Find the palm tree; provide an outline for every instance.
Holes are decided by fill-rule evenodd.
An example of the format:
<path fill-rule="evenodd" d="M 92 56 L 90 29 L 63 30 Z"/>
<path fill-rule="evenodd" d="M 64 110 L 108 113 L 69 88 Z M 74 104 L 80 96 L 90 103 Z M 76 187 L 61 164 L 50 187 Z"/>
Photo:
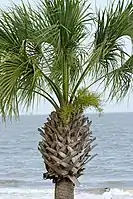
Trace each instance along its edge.
<path fill-rule="evenodd" d="M 74 199 L 74 187 L 78 182 L 78 178 L 83 174 L 84 166 L 87 163 L 95 156 L 90 154 L 93 147 L 92 143 L 95 139 L 92 135 L 90 128 L 91 123 L 83 113 L 86 108 L 94 107 L 97 111 L 102 111 L 101 104 L 101 94 L 107 90 L 108 96 L 108 100 L 116 99 L 118 101 L 124 98 L 129 92 L 132 87 L 133 61 L 133 56 L 126 52 L 124 43 L 123 36 L 127 36 L 132 42 L 133 34 L 133 25 L 132 21 L 133 15 L 133 4 L 130 0 L 125 6 L 124 1 L 113 3 L 102 11 L 93 12 L 90 6 L 85 0 L 42 0 L 37 6 L 33 7 L 28 3 L 19 5 L 14 4 L 7 10 L 0 10 L 0 109 L 3 119 L 6 120 L 6 116 L 12 117 L 14 114 L 17 119 L 19 116 L 19 109 L 20 105 L 28 109 L 38 101 L 39 102 L 40 97 L 49 101 L 53 105 L 54 110 L 49 116 L 43 127 L 39 129 L 42 139 L 38 147 L 44 161 L 47 171 L 43 177 L 47 179 L 52 179 L 55 184 L 55 199 Z M 103 90 L 98 93 L 92 92 L 92 87 L 95 85 L 102 85 Z"/>

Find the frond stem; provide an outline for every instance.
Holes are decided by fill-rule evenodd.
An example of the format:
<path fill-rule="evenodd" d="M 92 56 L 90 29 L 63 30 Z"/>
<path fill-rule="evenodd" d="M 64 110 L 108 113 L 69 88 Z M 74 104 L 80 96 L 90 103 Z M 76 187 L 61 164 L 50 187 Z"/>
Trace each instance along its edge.
<path fill-rule="evenodd" d="M 38 89 L 46 94 L 57 106 L 58 108 L 58 105 L 51 95 L 43 89 L 41 87 L 37 86 Z"/>
<path fill-rule="evenodd" d="M 45 95 L 37 91 L 32 91 L 35 93 L 43 97 L 51 103 L 55 109 L 56 110 L 60 109 L 59 108 L 56 102 Z"/>
<path fill-rule="evenodd" d="M 33 90 L 33 92 L 41 96 L 47 100 L 52 104 L 56 111 L 57 109 L 58 111 L 59 107 L 53 98 L 49 97 L 49 95 L 46 91 L 45 93 L 46 95 L 43 94 L 35 90 Z M 24 88 L 18 88 L 20 89 L 27 90 L 29 89 Z M 47 95 L 48 95 L 48 96 L 47 97 Z"/>
<path fill-rule="evenodd" d="M 63 107 L 64 102 L 62 94 L 58 86 L 47 76 L 42 72 L 42 73 L 44 77 L 49 83 L 58 100 L 61 107 L 62 105 Z"/>
<path fill-rule="evenodd" d="M 68 101 L 68 97 L 69 83 L 69 72 L 68 65 L 66 63 L 64 55 L 63 58 L 63 95 L 64 101 L 67 105 Z"/>

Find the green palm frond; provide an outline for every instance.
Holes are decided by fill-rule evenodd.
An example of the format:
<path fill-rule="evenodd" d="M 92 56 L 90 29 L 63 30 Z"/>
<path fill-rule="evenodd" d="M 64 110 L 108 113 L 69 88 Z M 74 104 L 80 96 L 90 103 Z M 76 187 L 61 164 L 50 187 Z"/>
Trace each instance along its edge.
<path fill-rule="evenodd" d="M 95 21 L 96 27 L 96 31 L 95 31 L 93 44 L 89 58 L 86 62 L 86 66 L 75 86 L 72 93 L 71 98 L 71 102 L 74 98 L 74 96 L 78 88 L 84 79 L 88 77 L 92 79 L 94 83 L 95 83 L 102 79 L 105 84 L 105 88 L 109 88 L 109 84 L 114 84 L 115 90 L 111 89 L 111 95 L 108 96 L 116 97 L 117 91 L 120 93 L 119 83 L 124 84 L 125 78 L 126 80 L 128 76 L 130 80 L 129 87 L 125 86 L 121 91 L 121 95 L 117 96 L 121 98 L 125 96 L 122 92 L 126 93 L 126 89 L 127 91 L 131 85 L 132 79 L 132 66 L 129 65 L 129 70 L 124 70 L 125 65 L 127 58 L 130 58 L 125 49 L 125 45 L 123 37 L 127 36 L 131 37 L 131 32 L 133 32 L 133 26 L 131 20 L 133 15 L 133 11 L 132 7 L 133 7 L 132 1 L 128 2 L 125 7 L 124 1 L 119 1 L 117 5 L 113 4 L 109 8 L 105 8 L 102 12 L 101 9 L 97 14 L 96 23 Z M 117 73 L 117 81 L 113 82 L 113 75 L 110 80 L 110 75 L 114 74 Z M 125 71 L 119 74 L 115 71 L 121 71 L 121 68 Z M 86 87 L 90 87 L 91 83 Z M 123 90 L 125 87 L 125 91 Z"/>
<path fill-rule="evenodd" d="M 73 103 L 77 108 L 79 110 L 85 110 L 87 108 L 95 108 L 98 112 L 102 112 L 102 104 L 100 95 L 96 93 L 94 93 L 84 89 L 84 88 L 80 89 L 79 89 L 77 93 L 77 95 Z"/>
<path fill-rule="evenodd" d="M 98 27 L 95 36 L 94 44 L 96 53 L 98 54 L 97 59 L 98 57 L 98 61 L 94 66 L 94 70 L 96 71 L 91 70 L 93 77 L 97 78 L 99 76 L 103 76 L 104 73 L 105 75 L 104 79 L 105 85 L 105 90 L 110 88 L 109 99 L 112 99 L 111 100 L 115 98 L 118 100 L 123 99 L 129 91 L 132 85 L 133 75 L 132 60 L 132 56 L 128 55 L 125 49 L 123 36 L 128 36 L 132 39 L 130 32 L 132 31 L 133 33 L 133 26 L 131 23 L 131 17 L 133 16 L 133 12 L 132 8 L 133 6 L 132 1 L 128 3 L 125 7 L 124 2 L 125 1 L 119 1 L 116 7 L 114 3 L 110 6 L 109 10 L 105 9 L 101 14 L 99 10 L 98 17 Z"/>
<path fill-rule="evenodd" d="M 20 47 L 23 41 L 24 40 L 29 39 L 34 31 L 29 14 L 29 12 L 25 5 L 23 3 L 22 6 L 19 6 L 15 5 L 12 7 L 8 9 L 8 11 L 1 10 L 0 15 L 1 16 L 0 21 L 0 49 L 11 50 L 15 52 L 19 52 Z"/>
<path fill-rule="evenodd" d="M 76 46 L 81 40 L 84 36 L 85 32 L 84 31 L 84 27 L 83 22 L 86 16 L 85 16 L 83 8 L 81 6 L 79 1 L 71 0 L 66 1 L 58 0 L 52 1 L 44 0 L 46 1 L 41 1 L 41 3 L 39 7 L 40 11 L 38 14 L 38 18 L 40 21 L 41 23 L 41 18 L 44 18 L 46 26 L 52 26 L 56 24 L 59 32 L 57 40 L 55 40 L 52 42 L 50 43 L 56 48 L 60 48 L 70 49 L 76 47 Z M 89 15 L 91 14 L 90 12 Z"/>
<path fill-rule="evenodd" d="M 8 115 L 18 115 L 18 104 L 22 104 L 27 107 L 30 107 L 37 97 L 39 95 L 49 100 L 56 109 L 58 108 L 58 103 L 47 93 L 48 89 L 47 85 L 55 92 L 59 102 L 61 105 L 62 96 L 59 89 L 49 78 L 49 71 L 47 66 L 48 52 L 44 46 L 35 39 L 38 32 L 35 28 L 33 21 L 34 12 L 30 6 L 26 7 L 23 2 L 21 6 L 15 5 L 7 11 L 1 11 L 0 28 L 0 80 L 1 78 L 0 85 L 1 95 L 0 100 L 2 105 L 1 108 L 1 113 L 3 116 Z"/>
<path fill-rule="evenodd" d="M 108 98 L 109 99 L 111 100 L 115 98 L 119 101 L 125 97 L 131 90 L 132 89 L 133 77 L 133 56 L 131 56 L 121 67 L 116 69 L 109 73 L 107 77 L 105 79 L 104 77 L 105 85 L 105 91 L 110 88 L 110 92 Z"/>
<path fill-rule="evenodd" d="M 82 112 L 87 108 L 91 109 L 92 108 L 99 112 L 100 114 L 103 111 L 102 106 L 101 96 L 99 94 L 92 92 L 89 91 L 84 89 L 84 88 L 80 89 L 79 89 L 76 97 L 73 103 L 71 104 L 67 104 L 69 105 L 63 106 L 64 107 L 60 110 L 60 114 L 64 122 L 66 123 L 70 122 L 72 117 L 77 114 L 77 113 Z"/>
<path fill-rule="evenodd" d="M 97 59 L 96 61 L 97 61 L 93 68 L 97 72 L 94 72 L 94 77 L 96 73 L 98 76 L 104 73 L 108 73 L 111 70 L 116 68 L 125 61 L 126 51 L 125 53 L 124 44 L 122 38 L 123 36 L 128 36 L 128 31 L 125 35 L 125 30 L 127 30 L 132 27 L 131 26 L 129 20 L 131 14 L 132 16 L 132 3 L 129 3 L 125 8 L 124 5 L 124 1 L 119 1 L 115 9 L 115 7 L 114 3 L 110 6 L 109 10 L 105 9 L 103 12 L 99 11 L 98 13 L 97 24 L 97 29 L 95 33 L 94 45 L 94 49 L 93 56 L 95 55 Z M 118 63 L 121 62 L 120 64 Z"/>
<path fill-rule="evenodd" d="M 10 113 L 12 109 L 10 110 L 10 106 L 14 100 L 12 99 L 16 99 L 16 105 L 13 106 L 15 111 L 18 112 L 17 103 L 22 102 L 28 106 L 30 106 L 32 100 L 34 100 L 35 93 L 33 91 L 36 89 L 37 85 L 43 85 L 42 76 L 42 75 L 36 64 L 35 60 L 27 58 L 21 54 L 20 55 L 16 54 L 12 53 L 14 54 L 9 54 L 5 55 L 5 56 L 1 62 L 0 71 L 0 91 L 1 95 L 0 96 L 1 100 L 3 103 L 5 108 L 5 112 L 10 115 Z"/>
<path fill-rule="evenodd" d="M 38 26 L 40 30 L 38 31 L 42 32 L 37 38 L 41 38 L 41 42 L 46 42 L 53 47 L 53 52 L 54 58 L 52 64 L 50 67 L 51 73 L 51 77 L 58 85 L 58 86 L 62 85 L 62 88 L 64 99 L 67 103 L 68 99 L 69 89 L 69 84 L 73 82 L 71 81 L 76 78 L 81 68 L 78 63 L 80 58 L 77 55 L 77 50 L 80 45 L 82 40 L 85 38 L 88 33 L 85 28 L 85 22 L 89 23 L 92 19 L 92 15 L 91 11 L 86 14 L 85 10 L 89 9 L 89 5 L 85 7 L 86 4 L 85 1 L 71 0 L 64 1 L 60 0 L 52 1 L 44 0 L 46 1 L 41 1 L 39 8 L 39 12 L 36 13 L 36 17 Z M 42 30 L 47 27 L 51 29 L 52 33 L 55 33 L 55 35 L 46 41 L 45 35 L 44 38 Z M 56 29 L 52 28 L 56 25 Z M 46 21 L 43 23 L 44 19 Z M 75 76 L 73 70 L 75 71 Z"/>

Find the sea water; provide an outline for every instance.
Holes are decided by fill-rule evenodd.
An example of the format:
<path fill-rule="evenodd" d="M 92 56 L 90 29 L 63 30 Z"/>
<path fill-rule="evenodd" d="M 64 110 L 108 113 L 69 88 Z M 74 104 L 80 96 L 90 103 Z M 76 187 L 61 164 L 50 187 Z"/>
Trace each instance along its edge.
<path fill-rule="evenodd" d="M 18 188 L 14 189 L 6 188 L 4 189 L 0 189 L 0 198 L 3 199 L 12 199 L 10 198 L 17 199 L 50 199 L 54 198 L 54 193 L 52 189 L 20 189 Z M 129 199 L 133 198 L 133 194 L 129 191 L 125 191 L 118 189 L 113 189 L 111 190 L 113 199 Z M 93 193 L 81 192 L 75 192 L 75 199 L 102 199 L 102 195 L 100 194 Z"/>
<path fill-rule="evenodd" d="M 109 187 L 113 197 L 113 199 L 133 199 L 133 118 L 133 113 L 125 113 L 117 114 L 105 114 L 100 117 L 91 114 L 87 116 L 93 121 L 92 127 L 93 133 L 97 138 L 96 143 L 99 145 L 94 149 L 92 153 L 98 153 L 98 156 L 88 164 L 86 165 L 86 169 L 83 176 L 79 179 L 81 185 L 75 189 L 75 199 L 101 199 L 105 187 Z M 50 199 L 54 198 L 54 186 L 49 180 L 45 181 L 41 178 L 45 171 L 42 159 L 37 149 L 38 142 L 41 138 L 37 132 L 37 128 L 43 125 L 46 120 L 46 116 L 37 115 L 33 116 L 29 116 L 21 116 L 19 121 L 12 120 L 12 123 L 7 122 L 6 126 L 1 123 L 0 128 L 0 199 Z"/>

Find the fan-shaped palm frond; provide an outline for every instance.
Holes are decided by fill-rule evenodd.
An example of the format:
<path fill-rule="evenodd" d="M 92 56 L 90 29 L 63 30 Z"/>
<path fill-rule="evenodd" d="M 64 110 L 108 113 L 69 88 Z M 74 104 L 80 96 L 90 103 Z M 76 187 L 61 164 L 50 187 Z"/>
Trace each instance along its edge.
<path fill-rule="evenodd" d="M 72 0 L 64 1 L 59 0 L 53 1 L 46 1 L 41 1 L 41 6 L 39 6 L 39 12 L 36 13 L 36 18 L 38 23 L 39 31 L 43 33 L 38 36 L 38 39 L 41 38 L 39 41 L 47 43 L 52 47 L 54 58 L 50 67 L 52 78 L 58 85 L 62 85 L 63 96 L 65 101 L 68 101 L 69 89 L 69 84 L 72 83 L 72 79 L 74 80 L 82 69 L 79 64 L 81 56 L 79 57 L 81 51 L 79 47 L 80 47 L 81 42 L 85 37 L 88 33 L 85 29 L 85 24 L 87 20 L 88 24 L 92 19 L 92 15 L 91 11 L 86 14 L 85 10 L 89 9 L 90 4 L 85 8 L 84 6 L 85 2 L 81 2 Z M 42 30 L 44 29 L 44 23 L 46 28 L 47 26 L 48 28 L 56 25 L 56 30 L 52 28 L 51 29 L 53 33 L 55 30 L 55 37 L 50 38 L 46 42 L 46 38 L 44 35 Z M 45 18 L 45 23 L 42 22 Z M 83 56 L 83 50 L 82 52 L 82 58 Z M 74 74 L 73 69 L 75 72 Z"/>
<path fill-rule="evenodd" d="M 124 41 L 123 36 L 129 36 L 132 41 L 132 36 L 133 26 L 131 20 L 132 20 L 133 12 L 132 8 L 133 6 L 132 1 L 128 2 L 126 6 L 124 5 L 124 1 L 119 1 L 117 5 L 113 4 L 108 8 L 110 9 L 105 8 L 105 10 L 97 12 L 96 25 L 96 30 L 94 35 L 94 39 L 91 53 L 90 54 L 89 59 L 85 62 L 86 66 L 78 80 L 76 85 L 71 96 L 71 102 L 78 88 L 85 77 L 87 76 L 91 77 L 93 83 L 89 84 L 86 89 L 95 83 L 102 80 L 105 84 L 104 85 L 105 90 L 109 88 L 109 85 L 113 85 L 109 95 L 112 99 L 116 97 L 121 100 L 126 94 L 129 90 L 132 84 L 132 65 L 128 64 L 128 71 L 127 68 L 127 63 L 131 63 L 130 60 L 130 55 L 128 55 L 125 49 Z"/>

